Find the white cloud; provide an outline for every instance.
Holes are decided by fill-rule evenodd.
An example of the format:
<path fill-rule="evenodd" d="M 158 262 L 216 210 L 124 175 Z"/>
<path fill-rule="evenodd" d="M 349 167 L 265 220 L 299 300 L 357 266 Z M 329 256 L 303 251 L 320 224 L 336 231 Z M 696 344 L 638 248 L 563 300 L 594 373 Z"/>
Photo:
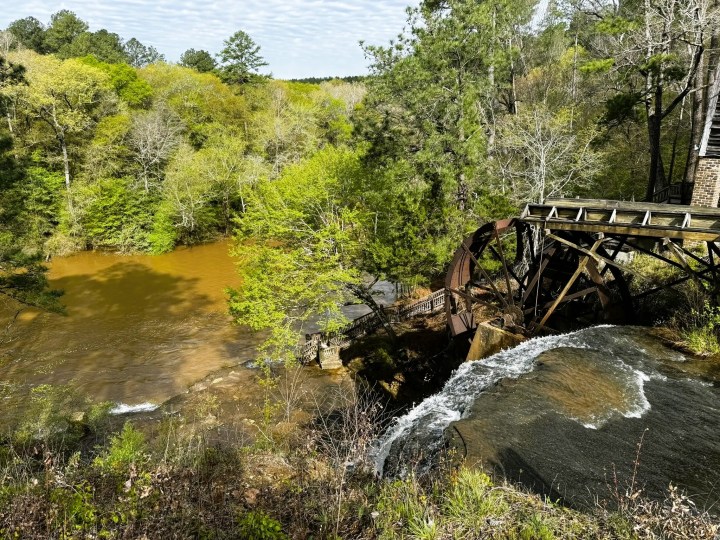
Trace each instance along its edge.
<path fill-rule="evenodd" d="M 223 40 L 242 28 L 261 46 L 261 53 L 269 64 L 268 68 L 275 76 L 285 78 L 360 74 L 366 71 L 366 63 L 358 41 L 381 44 L 396 36 L 404 27 L 406 4 L 417 4 L 418 0 L 220 0 L 203 2 L 182 0 L 67 0 L 58 2 L 49 0 L 27 0 L 6 5 L 0 14 L 0 27 L 4 28 L 15 19 L 33 16 L 46 23 L 51 14 L 61 9 L 70 9 L 89 24 L 92 30 L 104 28 L 127 39 L 135 37 L 145 44 L 153 45 L 171 61 L 178 60 L 183 51 L 189 48 L 204 49 L 216 54 L 221 48 Z"/>

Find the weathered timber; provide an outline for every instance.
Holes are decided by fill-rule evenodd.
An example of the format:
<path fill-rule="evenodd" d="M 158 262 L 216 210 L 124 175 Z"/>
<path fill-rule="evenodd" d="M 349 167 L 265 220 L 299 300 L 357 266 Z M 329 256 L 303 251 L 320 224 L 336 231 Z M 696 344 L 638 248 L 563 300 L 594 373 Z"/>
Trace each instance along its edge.
<path fill-rule="evenodd" d="M 691 206 L 671 206 L 659 204 L 580 199 L 548 199 L 545 204 L 528 204 L 519 219 L 526 223 L 554 230 L 573 231 L 642 237 L 661 238 L 706 242 L 720 242 L 720 209 Z"/>
<path fill-rule="evenodd" d="M 692 279 L 711 292 L 719 290 L 717 279 L 720 274 L 720 209 L 695 206 L 672 206 L 650 203 L 579 199 L 548 199 L 545 204 L 528 204 L 520 217 L 486 224 L 464 240 L 456 252 L 446 278 L 446 310 L 450 335 L 459 336 L 475 332 L 474 305 L 481 304 L 488 315 L 496 314 L 495 324 L 529 336 L 547 330 L 551 320 L 559 319 L 552 328 L 569 328 L 614 319 L 621 313 L 630 320 L 634 309 L 634 300 L 626 281 L 627 277 L 648 280 L 641 272 L 626 265 L 619 254 L 635 252 L 648 254 L 684 273 L 669 286 L 673 286 Z M 507 256 L 503 246 L 515 244 L 515 260 Z M 707 245 L 707 257 L 694 252 L 702 242 Z M 479 298 L 472 292 L 478 290 L 488 293 Z M 667 287 L 656 287 L 644 296 Z"/>

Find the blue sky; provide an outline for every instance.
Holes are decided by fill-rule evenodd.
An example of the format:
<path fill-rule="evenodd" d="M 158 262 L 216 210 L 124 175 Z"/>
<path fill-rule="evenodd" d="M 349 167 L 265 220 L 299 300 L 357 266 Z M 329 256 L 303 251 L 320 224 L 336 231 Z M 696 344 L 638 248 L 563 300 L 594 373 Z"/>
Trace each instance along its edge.
<path fill-rule="evenodd" d="M 358 43 L 361 39 L 370 44 L 385 44 L 402 30 L 406 18 L 405 9 L 406 5 L 417 5 L 418 0 L 238 0 L 234 1 L 142 0 L 34 0 L 6 1 L 0 14 L 0 29 L 17 19 L 32 15 L 44 23 L 48 22 L 51 14 L 61 9 L 70 9 L 88 23 L 92 31 L 104 28 L 126 39 L 134 37 L 147 45 L 153 45 L 171 61 L 176 61 L 187 48 L 204 49 L 214 54 L 221 50 L 223 40 L 239 29 L 246 31 L 261 47 L 261 53 L 270 65 L 265 69 L 278 78 L 362 74 L 366 72 L 366 61 Z"/>

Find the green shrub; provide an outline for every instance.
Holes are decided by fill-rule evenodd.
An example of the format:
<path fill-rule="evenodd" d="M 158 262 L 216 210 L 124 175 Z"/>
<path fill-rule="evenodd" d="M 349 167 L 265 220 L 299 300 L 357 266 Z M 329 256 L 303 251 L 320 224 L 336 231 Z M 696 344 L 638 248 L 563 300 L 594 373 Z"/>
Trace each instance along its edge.
<path fill-rule="evenodd" d="M 65 446 L 72 446 L 83 434 L 84 426 L 81 420 L 84 416 L 83 411 L 88 404 L 67 387 L 44 384 L 31 389 L 29 404 L 12 435 L 12 439 L 16 444 L 25 445 L 38 441 L 52 444 L 61 443 Z"/>
<path fill-rule="evenodd" d="M 239 537 L 248 540 L 286 540 L 287 536 L 282 531 L 282 527 L 280 523 L 263 512 L 252 511 L 242 516 L 238 520 L 238 531 Z"/>
<path fill-rule="evenodd" d="M 166 203 L 161 203 L 154 217 L 151 230 L 147 238 L 151 252 L 157 254 L 169 252 L 175 247 L 177 240 L 178 232 L 173 222 L 173 212 L 171 207 Z"/>
<path fill-rule="evenodd" d="M 121 432 L 110 439 L 110 443 L 101 455 L 95 458 L 94 465 L 101 470 L 105 472 L 116 473 L 121 473 L 126 470 L 132 465 L 147 461 L 146 446 L 145 437 L 142 432 L 135 429 L 130 422 L 126 422 Z"/>
<path fill-rule="evenodd" d="M 456 478 L 452 480 L 445 496 L 444 512 L 457 528 L 470 533 L 484 526 L 488 516 L 500 517 L 508 511 L 508 504 L 499 493 L 493 490 L 493 483 L 487 475 L 479 471 L 463 468 L 458 473 Z"/>
<path fill-rule="evenodd" d="M 686 346 L 691 351 L 696 354 L 703 355 L 720 355 L 720 307 L 711 305 L 709 301 L 705 300 L 701 308 L 692 308 L 688 326 L 681 333 Z"/>
<path fill-rule="evenodd" d="M 135 189 L 130 178 L 106 178 L 96 182 L 79 185 L 75 195 L 77 205 L 80 212 L 80 221 L 87 243 L 93 248 L 109 248 L 124 252 L 145 251 L 150 248 L 148 234 L 152 226 L 154 205 L 152 200 L 141 190 Z"/>
<path fill-rule="evenodd" d="M 67 539 L 88 537 L 85 534 L 91 534 L 95 531 L 98 512 L 94 502 L 94 494 L 93 489 L 87 482 L 83 482 L 79 485 L 54 489 L 50 495 L 50 500 L 53 505 L 54 526 L 59 533 L 59 538 Z"/>
<path fill-rule="evenodd" d="M 555 536 L 550 528 L 541 514 L 533 514 L 522 527 L 520 533 L 520 538 L 523 540 L 554 540 Z"/>

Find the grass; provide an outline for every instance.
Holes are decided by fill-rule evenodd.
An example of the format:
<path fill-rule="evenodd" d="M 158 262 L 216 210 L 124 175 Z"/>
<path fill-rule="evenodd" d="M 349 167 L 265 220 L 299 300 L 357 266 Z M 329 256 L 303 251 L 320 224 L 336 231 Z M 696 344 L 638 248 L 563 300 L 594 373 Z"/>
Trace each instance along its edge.
<path fill-rule="evenodd" d="M 283 440 L 260 437 L 262 444 L 212 441 L 217 424 L 205 420 L 216 411 L 212 402 L 202 402 L 184 417 L 167 417 L 149 431 L 128 422 L 115 430 L 87 413 L 82 428 L 93 445 L 34 424 L 38 437 L 28 445 L 26 430 L 21 443 L 10 435 L 0 447 L 0 539 L 76 539 L 171 538 L 275 540 L 294 539 L 514 539 L 518 540 L 687 538 L 715 539 L 719 523 L 672 486 L 665 501 L 650 501 L 634 490 L 617 490 L 618 501 L 583 512 L 568 509 L 486 473 L 445 460 L 431 474 L 392 480 L 377 479 L 369 462 L 368 445 L 377 432 L 382 413 L 376 402 L 349 392 L 333 397 L 333 409 L 322 409 L 311 422 Z M 57 408 L 49 421 L 62 424 L 63 412 Z"/>

